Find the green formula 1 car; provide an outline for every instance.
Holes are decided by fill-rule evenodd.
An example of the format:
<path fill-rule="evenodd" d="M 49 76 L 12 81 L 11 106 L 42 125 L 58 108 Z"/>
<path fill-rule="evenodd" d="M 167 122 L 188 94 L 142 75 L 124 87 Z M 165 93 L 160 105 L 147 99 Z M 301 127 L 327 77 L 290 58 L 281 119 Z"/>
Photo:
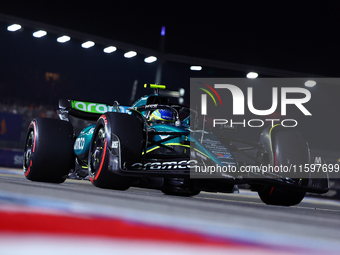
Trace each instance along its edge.
<path fill-rule="evenodd" d="M 310 156 L 308 145 L 301 135 L 295 131 L 282 129 L 278 126 L 267 128 L 262 132 L 259 143 L 217 136 L 199 127 L 195 111 L 184 106 L 176 104 L 170 104 L 168 99 L 159 93 L 160 85 L 147 85 L 157 90 L 154 94 L 142 97 L 129 107 L 121 106 L 116 102 L 112 105 L 71 100 L 59 100 L 59 119 L 37 118 L 32 120 L 29 126 L 25 146 L 23 167 L 26 178 L 33 181 L 61 183 L 71 176 L 79 178 L 88 178 L 95 187 L 120 190 L 125 190 L 132 186 L 157 186 L 164 194 L 188 196 L 197 195 L 200 191 L 223 192 L 234 192 L 236 185 L 247 184 L 251 190 L 257 192 L 264 203 L 287 206 L 299 204 L 307 192 L 324 193 L 329 190 L 327 174 L 316 177 L 307 172 L 303 178 L 275 172 L 263 172 L 261 168 L 270 166 L 301 165 L 313 163 L 314 158 Z M 218 168 L 234 169 L 234 171 L 215 173 L 205 171 L 213 165 Z M 258 171 L 240 171 L 245 166 L 254 167 Z M 197 169 L 204 173 L 198 175 Z M 238 159 L 237 154 L 240 154 L 242 159 Z M 247 151 L 254 151 L 253 155 Z"/>

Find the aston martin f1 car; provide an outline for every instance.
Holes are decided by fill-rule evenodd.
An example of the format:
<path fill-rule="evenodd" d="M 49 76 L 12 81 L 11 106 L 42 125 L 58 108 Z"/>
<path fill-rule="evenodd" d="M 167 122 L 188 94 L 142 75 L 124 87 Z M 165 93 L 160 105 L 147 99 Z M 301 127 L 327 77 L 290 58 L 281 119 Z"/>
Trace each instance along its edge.
<path fill-rule="evenodd" d="M 314 163 L 314 157 L 311 157 L 307 142 L 303 138 L 300 133 L 275 126 L 264 129 L 258 143 L 211 133 L 200 126 L 197 120 L 197 114 L 194 110 L 182 105 L 169 103 L 169 99 L 158 92 L 162 85 L 147 85 L 146 87 L 156 89 L 155 93 L 141 98 L 129 107 L 121 106 L 115 101 L 113 105 L 71 100 L 59 100 L 59 119 L 41 118 L 34 118 L 29 125 L 26 140 L 23 167 L 26 178 L 33 181 L 61 183 L 71 176 L 81 178 L 88 178 L 94 186 L 108 189 L 125 190 L 132 186 L 140 186 L 147 187 L 147 183 L 158 183 L 162 192 L 169 195 L 192 196 L 204 191 L 215 192 L 232 192 L 236 185 L 246 184 L 251 190 L 258 193 L 262 201 L 267 204 L 289 206 L 299 204 L 307 192 L 325 193 L 330 189 L 327 174 L 323 173 L 318 177 L 309 172 L 302 177 L 290 173 L 263 171 L 263 167 L 292 165 L 301 166 Z M 235 171 L 219 172 L 211 171 L 212 164 L 217 168 L 235 169 Z M 242 167 L 249 167 L 258 171 L 240 171 Z M 198 174 L 197 169 L 202 171 Z"/>

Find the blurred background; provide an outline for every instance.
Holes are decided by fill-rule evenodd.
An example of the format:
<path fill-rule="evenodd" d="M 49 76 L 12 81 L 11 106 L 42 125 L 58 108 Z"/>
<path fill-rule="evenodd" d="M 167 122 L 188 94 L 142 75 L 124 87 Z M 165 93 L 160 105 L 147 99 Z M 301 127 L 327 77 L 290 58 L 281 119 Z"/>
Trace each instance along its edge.
<path fill-rule="evenodd" d="M 189 105 L 190 78 L 212 78 L 216 77 L 239 78 L 290 78 L 303 77 L 314 78 L 339 76 L 337 64 L 339 60 L 338 39 L 336 31 L 339 21 L 337 1 L 331 1 L 326 5 L 309 1 L 287 1 L 283 2 L 263 1 L 242 1 L 221 5 L 214 1 L 208 3 L 189 1 L 182 3 L 160 3 L 156 1 L 100 1 L 92 4 L 63 2 L 46 3 L 42 1 L 1 1 L 0 8 L 0 148 L 22 149 L 28 124 L 31 119 L 38 116 L 55 117 L 59 99 L 63 98 L 108 103 L 118 100 L 121 105 L 129 105 L 132 101 L 149 92 L 142 88 L 143 83 L 155 83 L 164 84 L 179 97 L 173 97 L 173 101 Z M 329 87 L 316 84 L 312 93 L 313 102 L 307 106 L 324 119 L 313 118 L 314 124 L 309 122 L 307 126 L 313 125 L 313 133 L 306 132 L 313 148 L 320 151 L 330 163 L 338 163 L 340 149 L 337 142 L 338 118 L 334 115 L 338 110 L 338 84 L 333 84 Z M 19 167 L 22 160 L 17 152 L 15 162 Z"/>
<path fill-rule="evenodd" d="M 160 190 L 132 188 L 124 192 L 97 188 L 87 181 L 69 179 L 63 185 L 27 181 L 22 172 L 23 152 L 29 122 L 36 117 L 57 118 L 58 99 L 71 99 L 112 104 L 116 100 L 124 107 L 151 91 L 143 89 L 143 83 L 165 84 L 172 93 L 171 101 L 190 105 L 190 78 L 235 78 L 250 81 L 254 86 L 254 108 L 267 110 L 271 105 L 271 84 L 266 85 L 263 79 L 274 78 L 299 78 L 294 86 L 306 88 L 311 92 L 311 100 L 304 105 L 314 115 L 306 117 L 297 109 L 288 108 L 286 117 L 299 120 L 298 129 L 307 140 L 314 154 L 322 155 L 329 164 L 340 164 L 339 108 L 340 85 L 339 81 L 339 1 L 288 0 L 184 1 L 131 0 L 117 1 L 86 1 L 0 0 L 0 236 L 1 254 L 73 254 L 75 249 L 83 254 L 103 253 L 130 254 L 199 254 L 338 254 L 339 248 L 340 181 L 336 178 L 331 178 L 331 191 L 321 196 L 309 193 L 299 206 L 280 207 L 263 204 L 257 194 L 240 185 L 240 194 L 210 193 L 203 192 L 195 197 L 164 196 Z M 257 141 L 262 129 L 240 129 L 229 134 Z M 220 92 L 224 103 L 231 103 L 231 94 Z M 259 118 L 249 114 L 246 106 L 245 120 Z M 246 86 L 238 84 L 246 96 Z M 233 115 L 225 118 L 241 121 Z M 270 117 L 279 117 L 275 111 Z"/>

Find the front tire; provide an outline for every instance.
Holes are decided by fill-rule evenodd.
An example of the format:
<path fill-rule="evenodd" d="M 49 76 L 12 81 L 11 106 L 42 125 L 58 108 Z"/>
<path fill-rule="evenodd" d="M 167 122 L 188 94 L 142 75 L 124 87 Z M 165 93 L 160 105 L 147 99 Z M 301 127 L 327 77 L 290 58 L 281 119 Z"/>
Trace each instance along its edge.
<path fill-rule="evenodd" d="M 132 163 L 139 162 L 141 156 L 142 150 L 143 134 L 141 122 L 136 117 L 122 113 L 110 112 L 103 115 L 98 119 L 91 142 L 88 160 L 89 172 L 89 176 L 91 183 L 97 187 L 109 189 L 122 190 L 128 189 L 132 184 L 134 178 L 120 175 L 114 172 L 120 167 L 129 167 Z M 117 161 L 116 163 L 117 169 L 109 169 L 110 159 L 111 154 L 121 154 L 116 156 Z M 121 148 L 113 148 L 113 144 L 119 144 Z"/>
<path fill-rule="evenodd" d="M 36 118 L 29 124 L 24 151 L 24 160 L 23 164 L 24 174 L 26 178 L 33 181 L 37 181 L 55 183 L 60 183 L 64 182 L 71 168 L 74 168 L 74 152 L 73 154 L 74 135 L 73 126 L 68 122 L 57 119 L 41 118 Z"/>

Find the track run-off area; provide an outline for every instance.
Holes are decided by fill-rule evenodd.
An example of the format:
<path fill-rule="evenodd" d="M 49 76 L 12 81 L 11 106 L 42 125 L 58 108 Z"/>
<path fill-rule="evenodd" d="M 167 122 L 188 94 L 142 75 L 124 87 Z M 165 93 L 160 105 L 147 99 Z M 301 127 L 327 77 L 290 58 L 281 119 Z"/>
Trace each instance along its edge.
<path fill-rule="evenodd" d="M 28 181 L 24 176 L 21 169 L 0 168 L 0 254 L 97 254 L 242 254 L 340 254 L 340 201 L 307 196 L 299 205 L 290 207 L 270 206 L 263 203 L 255 192 L 243 189 L 237 194 L 213 193 L 202 192 L 194 197 L 165 196 L 160 190 L 137 188 L 133 187 L 125 191 L 99 189 L 86 180 L 66 180 L 62 185 Z"/>

